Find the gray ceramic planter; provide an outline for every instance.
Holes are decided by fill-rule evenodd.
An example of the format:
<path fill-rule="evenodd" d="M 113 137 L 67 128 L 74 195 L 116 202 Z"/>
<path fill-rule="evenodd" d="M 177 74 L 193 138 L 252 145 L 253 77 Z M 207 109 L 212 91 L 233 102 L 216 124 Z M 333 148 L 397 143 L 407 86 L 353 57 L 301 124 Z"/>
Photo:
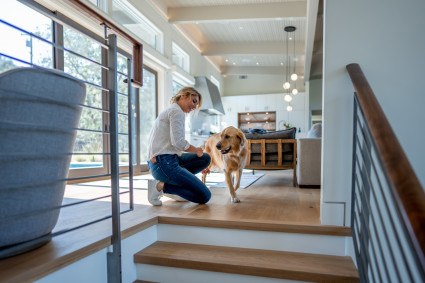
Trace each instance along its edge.
<path fill-rule="evenodd" d="M 82 107 L 77 105 L 84 103 L 86 93 L 84 84 L 61 72 L 28 68 L 19 68 L 0 74 L 0 253 L 11 249 L 18 253 L 40 245 L 48 241 L 49 235 L 57 222 L 62 201 L 74 143 Z"/>

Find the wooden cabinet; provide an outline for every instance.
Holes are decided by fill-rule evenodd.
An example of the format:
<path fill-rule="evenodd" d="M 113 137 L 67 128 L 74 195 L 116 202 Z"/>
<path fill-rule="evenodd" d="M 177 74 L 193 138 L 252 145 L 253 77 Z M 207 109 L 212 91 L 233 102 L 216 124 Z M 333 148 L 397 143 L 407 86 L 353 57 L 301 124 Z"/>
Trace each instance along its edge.
<path fill-rule="evenodd" d="M 270 111 L 268 112 L 250 112 L 238 113 L 238 128 L 242 130 L 242 131 L 250 129 L 250 128 L 255 129 L 264 129 L 267 131 L 276 131 L 276 111 Z"/>

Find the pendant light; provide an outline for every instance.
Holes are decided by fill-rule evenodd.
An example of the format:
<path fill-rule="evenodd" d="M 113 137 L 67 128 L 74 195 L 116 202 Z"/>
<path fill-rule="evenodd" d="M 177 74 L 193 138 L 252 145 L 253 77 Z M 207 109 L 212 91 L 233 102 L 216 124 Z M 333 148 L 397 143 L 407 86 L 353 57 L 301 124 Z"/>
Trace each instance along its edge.
<path fill-rule="evenodd" d="M 296 45 L 296 36 L 295 29 L 294 27 L 294 31 L 293 42 L 294 42 L 293 47 L 293 53 L 294 67 L 294 71 L 291 75 L 291 80 L 296 81 L 298 77 L 296 73 L 296 62 L 295 57 L 296 59 L 296 53 L 295 49 Z"/>
<path fill-rule="evenodd" d="M 287 94 L 284 96 L 284 100 L 288 102 L 288 105 L 286 109 L 289 113 L 290 112 L 294 109 L 293 108 L 290 103 L 293 99 L 291 95 L 291 91 L 290 90 L 291 84 L 289 79 L 295 81 L 292 76 L 293 76 L 293 73 L 290 77 L 289 75 L 291 71 L 291 61 L 289 57 L 289 33 L 293 32 L 297 29 L 293 26 L 286 26 L 284 29 L 286 33 L 286 45 L 287 43 L 286 50 L 287 65 L 286 72 L 286 81 L 283 86 L 286 91 L 287 89 Z M 295 49 L 294 50 L 294 58 L 295 56 Z M 294 90 L 292 90 L 292 93 L 294 93 Z M 295 39 L 294 37 L 294 41 L 295 43 Z M 295 65 L 294 63 L 294 67 L 295 69 Z M 294 47 L 295 48 L 295 44 Z"/>
<path fill-rule="evenodd" d="M 293 26 L 286 26 L 284 29 L 286 33 L 286 59 L 287 63 L 286 74 L 286 79 L 283 85 L 283 88 L 286 90 L 290 89 L 291 86 L 289 78 L 290 69 L 289 50 L 289 33 L 295 31 L 296 28 Z"/>
<path fill-rule="evenodd" d="M 298 75 L 296 73 L 296 63 L 297 61 L 295 60 L 296 56 L 296 49 L 295 51 L 296 44 L 296 40 L 295 36 L 296 34 L 294 31 L 294 35 L 293 39 L 294 41 L 293 48 L 293 52 L 294 66 L 294 70 L 292 74 L 291 75 L 291 80 L 294 81 L 294 88 L 292 89 L 292 93 L 294 96 L 298 94 L 298 91 L 296 87 L 296 80 L 298 79 Z M 294 30 L 295 32 L 295 29 Z"/>

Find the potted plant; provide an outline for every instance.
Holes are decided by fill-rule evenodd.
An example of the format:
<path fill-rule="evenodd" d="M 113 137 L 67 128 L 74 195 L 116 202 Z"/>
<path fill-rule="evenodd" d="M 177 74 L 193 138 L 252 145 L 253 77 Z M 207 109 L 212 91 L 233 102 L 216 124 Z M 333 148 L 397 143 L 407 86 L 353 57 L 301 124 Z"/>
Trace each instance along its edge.
<path fill-rule="evenodd" d="M 292 126 L 288 121 L 288 123 L 284 120 L 283 120 L 279 122 L 280 127 L 281 125 L 280 129 L 288 129 L 292 128 Z"/>

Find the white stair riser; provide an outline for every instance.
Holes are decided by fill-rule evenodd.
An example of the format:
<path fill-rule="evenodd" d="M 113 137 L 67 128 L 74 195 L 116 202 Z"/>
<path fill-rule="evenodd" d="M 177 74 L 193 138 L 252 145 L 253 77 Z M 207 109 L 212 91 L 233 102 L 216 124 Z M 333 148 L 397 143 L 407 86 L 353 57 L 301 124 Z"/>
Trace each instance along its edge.
<path fill-rule="evenodd" d="M 351 237 L 307 234 L 246 230 L 218 228 L 191 226 L 164 224 L 157 224 L 158 237 L 158 241 L 212 245 L 271 250 L 296 252 L 333 255 L 342 256 L 346 255 L 346 239 Z"/>
<path fill-rule="evenodd" d="M 270 278 L 253 276 L 236 274 L 217 272 L 198 270 L 178 268 L 161 266 L 142 264 L 136 264 L 137 275 L 137 279 L 142 280 L 165 283 L 218 283 L 216 282 L 225 283 L 286 283 L 295 282 L 299 283 L 305 281 L 295 281 L 291 280 Z"/>

